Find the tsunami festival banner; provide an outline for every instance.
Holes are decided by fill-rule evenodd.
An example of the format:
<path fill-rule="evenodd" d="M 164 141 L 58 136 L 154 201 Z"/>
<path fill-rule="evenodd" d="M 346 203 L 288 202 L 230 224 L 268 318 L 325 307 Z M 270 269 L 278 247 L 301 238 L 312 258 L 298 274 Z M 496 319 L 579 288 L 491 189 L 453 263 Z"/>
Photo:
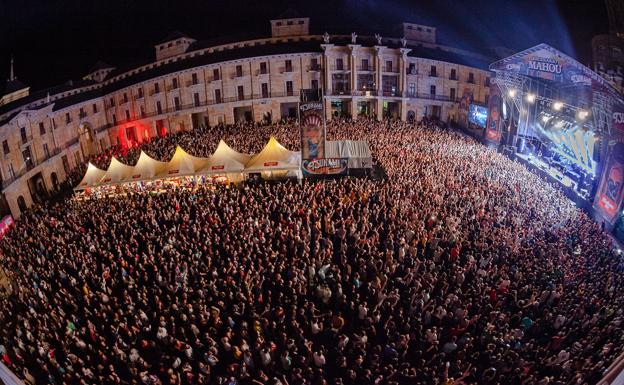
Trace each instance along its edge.
<path fill-rule="evenodd" d="M 501 109 L 503 101 L 502 100 L 500 88 L 496 84 L 491 83 L 488 104 L 488 114 L 486 124 L 485 136 L 487 141 L 495 143 L 499 143 L 500 141 L 502 132 L 501 127 Z"/>
<path fill-rule="evenodd" d="M 344 158 L 321 158 L 323 159 L 303 160 L 302 164 L 302 168 L 305 174 L 310 175 L 343 175 L 347 173 L 348 167 L 348 159 Z"/>
<path fill-rule="evenodd" d="M 621 205 L 624 182 L 624 144 L 618 142 L 614 147 L 611 155 L 608 160 L 607 166 L 603 175 L 598 192 L 596 196 L 595 207 L 609 223 L 614 223 L 618 216 L 619 209 Z"/>
<path fill-rule="evenodd" d="M 325 157 L 325 139 L 326 137 L 323 111 L 324 111 L 323 103 L 318 101 L 313 102 L 303 102 L 299 104 L 299 120 L 301 132 L 302 154 L 302 160 L 309 160 Z"/>

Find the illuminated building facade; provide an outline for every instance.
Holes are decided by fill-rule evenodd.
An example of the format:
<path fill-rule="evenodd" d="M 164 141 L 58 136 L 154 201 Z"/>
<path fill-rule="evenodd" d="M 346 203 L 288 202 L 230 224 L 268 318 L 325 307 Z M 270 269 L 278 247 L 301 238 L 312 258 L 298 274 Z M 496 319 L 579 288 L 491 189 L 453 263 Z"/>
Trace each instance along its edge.
<path fill-rule="evenodd" d="M 135 145 L 152 137 L 194 128 L 241 121 L 273 121 L 295 116 L 300 89 L 321 88 L 324 92 L 327 118 L 369 116 L 378 119 L 420 119 L 427 116 L 449 121 L 457 119 L 460 98 L 470 93 L 473 103 L 487 105 L 490 75 L 487 66 L 493 59 L 474 53 L 437 44 L 435 27 L 403 22 L 400 37 L 311 34 L 308 17 L 289 17 L 271 21 L 271 37 L 217 44 L 199 41 L 179 33 L 172 34 L 155 46 L 155 60 L 132 68 L 117 68 L 100 62 L 84 78 L 47 90 L 32 92 L 16 79 L 12 69 L 7 91 L 0 101 L 0 139 L 2 146 L 0 169 L 5 210 L 16 216 L 38 199 L 42 199 L 62 183 L 70 171 L 90 157 L 113 145 Z"/>

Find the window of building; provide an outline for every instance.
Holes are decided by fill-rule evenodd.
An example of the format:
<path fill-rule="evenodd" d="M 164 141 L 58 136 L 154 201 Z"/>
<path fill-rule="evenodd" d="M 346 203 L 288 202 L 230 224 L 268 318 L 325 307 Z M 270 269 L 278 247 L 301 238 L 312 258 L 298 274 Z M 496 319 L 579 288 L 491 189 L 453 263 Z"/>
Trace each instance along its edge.
<path fill-rule="evenodd" d="M 386 72 L 392 72 L 392 63 L 393 65 L 392 61 L 386 61 Z"/>
<path fill-rule="evenodd" d="M 145 110 L 144 106 L 141 105 L 140 108 L 140 114 L 141 118 L 145 118 L 146 114 L 145 115 Z"/>
<path fill-rule="evenodd" d="M 69 112 L 68 111 L 65 115 L 66 121 L 66 123 L 70 123 L 71 121 L 71 117 Z"/>
<path fill-rule="evenodd" d="M 124 103 L 127 103 L 128 101 L 128 96 L 126 92 L 124 92 L 123 95 L 123 99 Z"/>
<path fill-rule="evenodd" d="M 154 90 L 155 94 L 161 93 L 160 92 L 160 87 L 159 83 L 155 83 L 154 86 Z"/>
<path fill-rule="evenodd" d="M 110 101 L 110 105 L 111 107 L 115 106 L 115 102 L 114 98 L 111 97 Z"/>
<path fill-rule="evenodd" d="M 40 121 L 39 126 L 40 135 L 45 135 L 46 131 L 45 126 L 43 122 L 41 122 Z"/>
<path fill-rule="evenodd" d="M 125 110 L 125 114 L 126 120 L 130 120 L 130 114 L 128 110 Z"/>
<path fill-rule="evenodd" d="M 431 32 L 431 30 L 432 29 L 428 28 L 427 27 L 426 32 Z"/>
<path fill-rule="evenodd" d="M 243 72 L 242 65 L 237 65 L 236 68 L 236 75 L 237 77 L 241 77 L 243 76 Z"/>
<path fill-rule="evenodd" d="M 422 27 L 418 26 L 420 27 L 417 27 L 417 31 L 422 31 Z"/>
<path fill-rule="evenodd" d="M 489 96 L 487 93 L 485 96 L 484 103 L 487 105 L 489 102 Z"/>
<path fill-rule="evenodd" d="M 157 100 L 156 105 L 157 114 L 162 114 L 162 106 L 160 101 L 158 101 Z"/>
<path fill-rule="evenodd" d="M 311 70 L 319 70 L 318 58 L 312 58 L 311 61 Z"/>
<path fill-rule="evenodd" d="M 276 26 L 282 26 L 282 22 L 278 21 L 277 23 L 276 21 Z"/>
<path fill-rule="evenodd" d="M 435 77 L 437 76 L 437 69 L 435 65 L 432 65 L 430 69 L 430 76 Z"/>
<path fill-rule="evenodd" d="M 2 144 L 3 146 L 3 151 L 5 155 L 8 155 L 10 152 L 10 150 L 7 139 L 6 141 L 5 139 Z"/>
<path fill-rule="evenodd" d="M 138 93 L 138 98 L 143 98 L 143 88 L 141 87 L 137 89 Z"/>
<path fill-rule="evenodd" d="M 368 59 L 362 59 L 361 62 L 361 70 L 366 71 L 368 71 L 368 63 L 369 65 Z"/>
<path fill-rule="evenodd" d="M 79 110 L 79 117 L 82 118 L 86 117 L 86 114 L 83 108 L 81 107 Z"/>
<path fill-rule="evenodd" d="M 456 97 L 456 89 L 454 88 L 450 88 L 450 97 L 451 101 L 455 101 Z"/>
<path fill-rule="evenodd" d="M 14 178 L 15 176 L 14 168 L 13 167 L 12 163 L 9 163 L 8 166 L 8 173 L 10 178 Z"/>
<path fill-rule="evenodd" d="M 375 82 L 374 75 L 372 74 L 358 74 L 357 77 L 357 84 L 358 90 L 363 91 L 370 91 L 374 90 L 375 86 Z"/>
<path fill-rule="evenodd" d="M 30 146 L 27 146 L 22 152 L 23 158 L 25 163 L 28 169 L 29 168 L 30 169 L 34 164 L 31 153 Z"/>
<path fill-rule="evenodd" d="M 116 114 L 114 114 L 113 112 L 112 116 L 113 124 L 115 124 L 116 126 L 117 122 Z"/>
<path fill-rule="evenodd" d="M 415 63 L 409 63 L 408 72 L 408 74 L 415 75 L 417 74 L 417 72 Z"/>
<path fill-rule="evenodd" d="M 238 101 L 239 100 L 244 100 L 244 86 L 240 85 L 237 88 Z"/>
<path fill-rule="evenodd" d="M 126 128 L 126 136 L 128 140 L 133 142 L 137 142 L 137 136 L 136 127 L 132 126 Z"/>
<path fill-rule="evenodd" d="M 468 81 L 470 83 L 474 83 L 474 73 L 470 72 L 469 74 Z"/>
<path fill-rule="evenodd" d="M 336 70 L 342 70 L 344 69 L 344 65 L 343 60 L 342 58 L 337 58 L 336 61 Z"/>
<path fill-rule="evenodd" d="M 263 98 L 267 98 L 269 97 L 268 84 L 269 83 L 262 83 L 261 86 L 261 97 Z"/>
<path fill-rule="evenodd" d="M 389 75 L 386 75 L 382 76 L 382 87 L 383 95 L 386 96 L 396 96 L 398 93 L 398 83 L 399 85 L 398 79 L 399 81 L 398 76 Z"/>
<path fill-rule="evenodd" d="M 268 73 L 267 68 L 267 62 L 261 62 L 260 65 L 260 74 L 266 74 Z"/>
<path fill-rule="evenodd" d="M 304 23 L 304 21 L 303 20 L 299 20 L 298 23 L 299 25 L 303 25 Z"/>
<path fill-rule="evenodd" d="M 491 78 L 487 77 L 485 79 L 485 86 L 490 86 L 490 79 Z"/>
<path fill-rule="evenodd" d="M 215 102 L 217 103 L 221 103 L 222 101 L 221 94 L 221 90 L 219 89 L 217 89 L 213 92 L 215 92 Z"/>
<path fill-rule="evenodd" d="M 194 93 L 194 105 L 195 107 L 199 107 L 200 105 L 200 97 L 199 93 Z"/>
<path fill-rule="evenodd" d="M 193 73 L 192 76 L 192 84 L 194 85 L 198 84 L 198 78 L 197 73 Z"/>
<path fill-rule="evenodd" d="M 173 78 L 172 81 L 172 87 L 173 89 L 177 89 L 178 87 L 178 80 L 177 78 Z"/>
<path fill-rule="evenodd" d="M 292 61 L 290 60 L 285 60 L 285 72 L 292 72 Z"/>
<path fill-rule="evenodd" d="M 287 21 L 287 25 L 293 25 L 293 21 Z"/>
<path fill-rule="evenodd" d="M 431 85 L 430 90 L 430 94 L 432 95 L 436 95 L 436 87 L 435 85 Z"/>
<path fill-rule="evenodd" d="M 219 70 L 220 69 L 217 68 L 213 69 L 213 80 L 218 80 L 220 79 L 220 75 Z"/>
<path fill-rule="evenodd" d="M 98 109 L 97 104 L 94 103 L 92 106 L 92 109 L 94 114 L 98 112 Z"/>
<path fill-rule="evenodd" d="M 451 69 L 450 78 L 452 80 L 457 80 L 456 69 Z"/>
<path fill-rule="evenodd" d="M 49 144 L 45 143 L 43 145 L 43 150 L 44 156 L 46 159 L 49 158 L 50 155 L 48 145 Z"/>
<path fill-rule="evenodd" d="M 180 110 L 180 99 L 178 97 L 174 97 L 174 106 L 175 110 Z"/>
<path fill-rule="evenodd" d="M 416 84 L 414 83 L 409 83 L 408 86 L 408 92 L 409 96 L 414 97 L 416 94 Z"/>
<path fill-rule="evenodd" d="M 316 79 L 312 79 L 311 82 L 311 88 L 314 89 L 318 89 L 319 87 L 318 80 Z"/>
<path fill-rule="evenodd" d="M 25 127 L 21 127 L 20 130 L 20 132 L 22 143 L 25 143 L 27 140 L 26 129 Z"/>
<path fill-rule="evenodd" d="M 293 87 L 293 82 L 291 81 L 287 81 L 286 84 L 286 92 L 287 96 L 293 96 L 294 92 Z"/>

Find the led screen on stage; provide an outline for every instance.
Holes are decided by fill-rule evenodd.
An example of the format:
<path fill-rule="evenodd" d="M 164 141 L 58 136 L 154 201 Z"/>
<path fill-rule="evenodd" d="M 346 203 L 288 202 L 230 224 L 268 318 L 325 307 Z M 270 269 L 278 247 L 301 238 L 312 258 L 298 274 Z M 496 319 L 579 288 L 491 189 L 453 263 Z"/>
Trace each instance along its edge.
<path fill-rule="evenodd" d="M 474 104 L 471 104 L 469 108 L 469 117 L 468 119 L 470 123 L 477 125 L 482 128 L 486 126 L 487 116 L 487 108 L 485 107 Z"/>

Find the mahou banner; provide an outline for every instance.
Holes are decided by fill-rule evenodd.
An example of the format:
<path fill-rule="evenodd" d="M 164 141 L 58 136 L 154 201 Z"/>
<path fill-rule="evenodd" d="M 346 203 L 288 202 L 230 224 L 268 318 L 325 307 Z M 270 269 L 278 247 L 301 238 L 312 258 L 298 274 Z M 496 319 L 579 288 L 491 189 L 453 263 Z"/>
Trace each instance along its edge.
<path fill-rule="evenodd" d="M 317 102 L 303 102 L 299 104 L 299 120 L 301 132 L 302 150 L 302 160 L 310 160 L 314 159 L 325 158 L 325 130 L 323 108 L 323 102 L 315 101 Z"/>
<path fill-rule="evenodd" d="M 492 83 L 490 87 L 488 106 L 488 115 L 486 123 L 485 137 L 488 142 L 499 143 L 501 138 L 501 113 L 502 103 L 501 92 L 499 88 L 496 84 Z"/>
<path fill-rule="evenodd" d="M 618 142 L 614 147 L 608 159 L 607 166 L 604 171 L 594 205 L 594 206 L 609 223 L 614 223 L 617 218 L 620 207 L 621 206 L 624 182 L 624 144 Z"/>

